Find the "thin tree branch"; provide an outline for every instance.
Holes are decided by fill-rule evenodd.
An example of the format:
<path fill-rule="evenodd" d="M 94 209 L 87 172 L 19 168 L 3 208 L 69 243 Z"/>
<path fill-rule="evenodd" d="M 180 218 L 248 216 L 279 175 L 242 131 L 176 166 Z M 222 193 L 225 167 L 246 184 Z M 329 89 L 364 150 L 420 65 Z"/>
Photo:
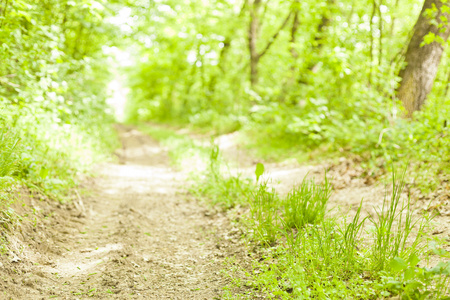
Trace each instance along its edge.
<path fill-rule="evenodd" d="M 268 43 L 262 52 L 258 54 L 258 59 L 259 59 L 264 55 L 265 55 L 272 45 L 278 36 L 279 34 L 287 24 L 292 14 L 292 11 L 289 12 L 289 13 L 282 24 L 275 33 L 269 41 Z"/>
<path fill-rule="evenodd" d="M 446 89 L 445 87 L 444 97 L 447 97 L 450 89 L 450 69 L 449 69 L 447 77 L 448 78 L 447 80 Z"/>
<path fill-rule="evenodd" d="M 299 13 L 297 9 L 295 9 L 293 24 L 291 30 L 290 48 L 290 52 L 293 58 L 296 59 L 297 59 L 299 55 L 297 51 L 295 50 L 296 34 L 297 33 L 300 22 L 299 19 Z"/>
<path fill-rule="evenodd" d="M 395 25 L 396 19 L 394 14 L 392 17 L 390 32 L 390 35 L 393 36 L 395 27 Z M 394 8 L 397 9 L 399 5 L 399 1 L 401 0 L 396 0 Z"/>
<path fill-rule="evenodd" d="M 264 8 L 263 13 L 260 19 L 260 24 L 259 28 L 262 28 L 262 26 L 265 20 L 265 16 L 267 12 L 268 7 L 270 0 L 267 0 L 264 5 Z"/>
<path fill-rule="evenodd" d="M 248 0 L 244 0 L 243 3 L 243 4 L 237 17 L 239 18 L 242 17 L 243 14 L 247 6 L 248 2 Z"/>

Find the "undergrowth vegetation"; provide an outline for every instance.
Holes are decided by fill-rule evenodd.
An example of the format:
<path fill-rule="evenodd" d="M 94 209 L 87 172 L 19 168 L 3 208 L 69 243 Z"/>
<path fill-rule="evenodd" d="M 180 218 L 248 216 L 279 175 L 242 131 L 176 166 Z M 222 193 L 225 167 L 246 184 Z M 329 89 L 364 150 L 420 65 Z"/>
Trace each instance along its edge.
<path fill-rule="evenodd" d="M 430 192 L 446 179 L 441 176 L 450 172 L 450 137 L 448 125 L 450 112 L 449 83 L 449 47 L 445 48 L 432 89 L 420 111 L 416 111 L 410 119 L 403 119 L 405 112 L 397 94 L 405 52 L 421 7 L 418 1 L 410 1 L 403 6 L 392 0 L 378 4 L 365 1 L 259 1 L 224 3 L 195 1 L 190 4 L 174 3 L 168 0 L 159 4 L 134 7 L 130 14 L 136 16 L 137 31 L 133 37 L 144 42 L 144 46 L 137 49 L 135 65 L 129 68 L 131 93 L 128 105 L 128 121 L 150 121 L 185 126 L 204 132 L 219 134 L 237 131 L 243 133 L 242 142 L 263 158 L 277 160 L 294 157 L 300 160 L 317 160 L 327 157 L 357 156 L 369 176 L 390 173 L 393 167 L 400 169 L 410 164 L 408 176 L 405 180 L 421 188 L 423 192 Z M 426 14 L 437 16 L 429 9 Z"/>
<path fill-rule="evenodd" d="M 194 173 L 194 182 L 189 191 L 198 199 L 220 211 L 231 212 L 230 216 L 238 216 L 236 225 L 240 227 L 249 246 L 252 263 L 251 269 L 242 267 L 232 258 L 224 271 L 232 283 L 224 289 L 224 299 L 252 299 L 262 296 L 273 299 L 380 299 L 398 296 L 402 299 L 448 299 L 450 291 L 450 254 L 441 248 L 444 242 L 429 234 L 433 229 L 433 216 L 425 212 L 413 213 L 410 200 L 405 194 L 405 171 L 400 176 L 395 173 L 380 207 L 374 207 L 373 214 L 367 213 L 372 207 L 361 199 L 360 205 L 346 213 L 327 206 L 332 192 L 331 184 L 326 175 L 322 181 L 305 178 L 298 186 L 294 186 L 286 195 L 280 195 L 272 186 L 270 179 L 263 175 L 264 165 L 256 164 L 256 181 L 230 170 L 215 143 L 204 144 L 194 141 L 163 126 L 144 125 L 140 127 L 165 145 L 171 154 L 174 163 L 183 166 L 183 159 L 192 162 L 184 153 L 194 153 L 202 161 L 203 171 Z M 236 288 L 248 291 L 236 296 Z M 183 151 L 179 152 L 179 144 L 184 144 Z M 185 147 L 192 147 L 189 152 Z"/>
<path fill-rule="evenodd" d="M 328 214 L 327 204 L 332 191 L 326 176 L 321 183 L 306 179 L 285 196 L 280 195 L 270 185 L 270 181 L 260 179 L 264 168 L 256 168 L 257 182 L 222 172 L 218 147 L 213 146 L 210 154 L 210 165 L 204 176 L 190 191 L 199 197 L 222 209 L 240 207 L 245 211 L 239 222 L 250 244 L 256 245 L 259 258 L 254 259 L 253 268 L 227 271 L 233 283 L 231 287 L 251 287 L 255 290 L 239 296 L 250 299 L 260 293 L 269 298 L 281 299 L 376 299 L 398 295 L 403 299 L 448 299 L 450 288 L 450 253 L 443 250 L 427 235 L 433 216 L 413 214 L 410 209 L 410 200 L 401 196 L 404 186 L 404 173 L 398 178 L 394 173 L 391 193 L 386 193 L 382 207 L 376 208 L 377 214 L 363 216 L 363 200 L 355 212 L 337 216 Z M 431 267 L 427 264 L 432 254 L 442 260 Z M 246 280 L 239 277 L 240 272 L 245 274 Z M 226 293 L 230 299 L 236 297 Z"/>
<path fill-rule="evenodd" d="M 117 144 L 117 138 L 112 126 L 114 119 L 106 103 L 108 95 L 106 87 L 110 77 L 102 47 L 108 46 L 108 36 L 114 32 L 114 28 L 103 20 L 109 14 L 102 5 L 93 5 L 94 1 L 19 1 L 14 0 L 0 2 L 1 20 L 0 85 L 0 211 L 4 214 L 15 214 L 9 206 L 16 196 L 18 189 L 25 187 L 57 200 L 64 201 L 69 200 L 81 174 L 87 172 L 93 163 L 106 159 Z"/>

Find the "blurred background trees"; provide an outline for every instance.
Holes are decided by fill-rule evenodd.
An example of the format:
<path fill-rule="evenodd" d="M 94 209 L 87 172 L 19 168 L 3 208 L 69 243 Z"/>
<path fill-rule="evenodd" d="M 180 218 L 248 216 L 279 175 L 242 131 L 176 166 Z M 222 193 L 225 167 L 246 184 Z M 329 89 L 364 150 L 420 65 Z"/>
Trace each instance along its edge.
<path fill-rule="evenodd" d="M 138 109 L 130 108 L 130 118 L 141 119 L 157 118 L 166 120 L 198 122 L 211 122 L 218 119 L 212 115 L 228 116 L 230 129 L 242 126 L 249 118 L 249 112 L 261 111 L 262 107 L 280 106 L 298 109 L 299 115 L 304 115 L 315 102 L 327 101 L 328 113 L 339 113 L 345 118 L 358 113 L 349 106 L 356 104 L 362 108 L 381 109 L 380 114 L 397 115 L 396 90 L 399 98 L 409 97 L 402 87 L 408 84 L 406 78 L 399 87 L 400 78 L 409 76 L 414 65 L 433 59 L 434 63 L 425 63 L 430 69 L 432 64 L 439 83 L 435 90 L 446 88 L 448 52 L 444 53 L 448 32 L 448 5 L 440 0 L 430 1 L 347 1 L 337 3 L 333 0 L 315 1 L 270 1 L 258 0 L 201 2 L 203 1 L 157 1 L 150 6 L 135 0 L 133 14 L 140 25 L 134 35 L 142 44 L 134 74 L 132 86 L 136 92 L 131 101 Z M 430 92 L 435 77 L 430 70 L 420 69 L 420 76 L 431 76 L 426 85 L 414 84 L 425 96 Z M 421 107 L 425 97 L 417 104 L 406 107 L 408 116 Z M 444 67 L 438 68 L 442 56 Z"/>
<path fill-rule="evenodd" d="M 106 104 L 106 88 L 113 72 L 110 54 L 116 51 L 128 52 L 133 61 L 122 72 L 128 79 L 130 90 L 126 114 L 131 122 L 152 121 L 191 127 L 220 134 L 239 130 L 244 135 L 247 145 L 266 150 L 267 157 L 288 156 L 298 152 L 331 155 L 357 154 L 367 162 L 369 170 L 398 161 L 433 162 L 433 168 L 425 168 L 424 178 L 430 172 L 435 175 L 449 169 L 450 146 L 447 123 L 450 114 L 449 85 L 450 71 L 448 43 L 449 27 L 449 2 L 440 0 L 319 0 L 210 0 L 156 0 L 79 0 L 0 0 L 0 102 L 6 108 L 2 113 L 3 118 L 18 128 L 24 128 L 36 139 L 42 139 L 50 127 L 62 133 L 78 132 L 98 148 L 111 142 L 102 125 L 112 123 L 110 110 Z M 43 132 L 35 132 L 34 124 L 45 123 Z M 50 148 L 64 148 L 55 141 Z"/>
<path fill-rule="evenodd" d="M 74 181 L 75 175 L 95 162 L 117 143 L 111 125 L 114 120 L 106 103 L 107 95 L 106 87 L 111 77 L 106 55 L 102 49 L 113 44 L 119 31 L 105 20 L 116 12 L 104 2 L 89 0 L 74 1 L 64 0 L 0 0 L 0 134 L 5 142 L 0 144 L 0 157 L 6 152 L 14 168 L 10 167 L 8 174 L 17 179 L 30 179 L 34 186 L 50 192 L 66 194 Z M 0 176 L 0 190 L 2 180 Z"/>
<path fill-rule="evenodd" d="M 226 133 L 238 130 L 248 133 L 247 143 L 272 148 L 266 153 L 320 150 L 330 153 L 342 153 L 349 152 L 365 156 L 378 165 L 400 160 L 417 159 L 413 153 L 427 153 L 426 161 L 437 161 L 448 168 L 448 151 L 436 148 L 447 147 L 449 143 L 445 120 L 450 116 L 448 91 L 449 67 L 449 51 L 447 46 L 449 5 L 446 1 L 432 0 L 308 1 L 243 0 L 239 1 L 162 0 L 153 2 L 131 0 L 134 31 L 128 36 L 142 45 L 135 50 L 136 63 L 130 70 L 131 95 L 128 104 L 128 119 L 136 121 L 158 121 Z M 445 139 L 433 146 L 434 140 L 444 132 Z"/>

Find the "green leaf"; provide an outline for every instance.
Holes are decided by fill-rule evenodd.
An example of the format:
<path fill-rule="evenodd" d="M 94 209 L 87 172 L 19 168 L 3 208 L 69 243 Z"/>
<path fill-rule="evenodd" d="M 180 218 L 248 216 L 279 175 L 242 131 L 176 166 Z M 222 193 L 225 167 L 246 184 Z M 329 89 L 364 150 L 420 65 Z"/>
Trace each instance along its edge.
<path fill-rule="evenodd" d="M 415 275 L 414 268 L 409 268 L 405 270 L 404 278 L 407 282 L 408 281 L 414 278 Z"/>
<path fill-rule="evenodd" d="M 45 168 L 43 168 L 40 170 L 40 174 L 39 174 L 42 179 L 48 178 L 47 177 L 49 173 L 49 169 Z"/>
<path fill-rule="evenodd" d="M 218 157 L 219 157 L 220 149 L 218 146 L 218 145 L 213 144 L 211 148 L 210 157 L 211 160 L 213 161 L 217 161 Z"/>
<path fill-rule="evenodd" d="M 450 262 L 439 262 L 436 266 L 428 271 L 434 274 L 445 275 L 450 275 Z"/>
<path fill-rule="evenodd" d="M 432 246 L 432 251 L 433 251 L 435 255 L 444 256 L 447 254 L 447 251 L 444 249 L 433 247 Z"/>
<path fill-rule="evenodd" d="M 408 259 L 408 261 L 407 261 L 410 266 L 416 266 L 420 261 L 420 260 L 415 253 L 412 253 Z"/>
<path fill-rule="evenodd" d="M 405 270 L 408 266 L 407 262 L 401 258 L 400 257 L 396 257 L 391 261 L 390 265 L 392 269 L 392 270 L 397 272 Z"/>
<path fill-rule="evenodd" d="M 436 37 L 434 33 L 430 32 L 424 37 L 424 44 L 430 44 L 435 41 L 435 39 Z"/>
<path fill-rule="evenodd" d="M 264 173 L 264 165 L 261 163 L 257 163 L 255 173 L 257 182 L 258 181 L 259 181 L 260 176 Z"/>

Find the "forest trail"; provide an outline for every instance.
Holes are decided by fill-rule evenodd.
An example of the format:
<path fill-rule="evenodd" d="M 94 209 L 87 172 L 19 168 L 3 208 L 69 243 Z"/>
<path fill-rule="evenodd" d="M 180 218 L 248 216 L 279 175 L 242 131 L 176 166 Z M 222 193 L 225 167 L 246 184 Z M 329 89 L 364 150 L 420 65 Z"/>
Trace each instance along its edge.
<path fill-rule="evenodd" d="M 227 258 L 236 258 L 237 263 L 247 269 L 251 261 L 240 235 L 241 231 L 233 227 L 228 218 L 220 213 L 213 213 L 190 198 L 187 172 L 171 169 L 167 151 L 158 143 L 148 136 L 130 127 L 118 126 L 123 147 L 119 152 L 120 162 L 98 165 L 98 177 L 85 181 L 86 189 L 90 194 L 71 203 L 62 205 L 51 199 L 38 199 L 36 195 L 31 195 L 23 208 L 21 204 L 14 208 L 24 218 L 10 241 L 9 261 L 0 256 L 0 299 L 84 299 L 88 298 L 107 299 L 221 299 L 225 288 L 231 281 L 221 272 L 226 268 Z M 299 165 L 292 162 L 265 164 L 267 173 L 263 176 L 282 194 L 287 193 L 292 186 L 299 183 L 306 176 L 322 180 L 326 169 L 335 189 L 330 200 L 329 209 L 340 215 L 348 210 L 355 211 L 363 198 L 363 215 L 372 215 L 375 207 L 381 204 L 386 188 L 381 184 L 374 184 L 361 178 L 357 167 L 344 161 L 337 166 L 321 165 Z M 232 136 L 222 136 L 217 141 L 224 157 L 230 164 L 230 170 L 253 178 L 255 161 L 235 141 Z M 432 235 L 447 236 L 450 232 L 450 221 L 447 215 L 443 214 L 434 219 L 439 226 Z M 414 206 L 415 212 L 419 214 L 424 202 L 419 200 Z M 39 214 L 42 221 L 35 223 L 34 214 Z"/>
<path fill-rule="evenodd" d="M 31 252 L 27 255 L 32 264 L 24 262 L 15 263 L 23 275 L 0 284 L 0 290 L 8 290 L 8 299 L 47 299 L 50 295 L 60 299 L 84 299 L 90 296 L 107 299 L 219 299 L 228 281 L 221 273 L 226 257 L 242 256 L 245 252 L 239 243 L 239 238 L 230 233 L 230 228 L 225 218 L 218 215 L 211 216 L 194 201 L 186 201 L 186 175 L 169 167 L 169 158 L 160 145 L 149 137 L 131 128 L 120 127 L 119 130 L 123 145 L 120 164 L 111 163 L 102 165 L 98 170 L 101 176 L 93 180 L 92 186 L 93 194 L 82 202 L 76 203 L 78 216 L 69 216 L 59 225 L 52 227 L 53 231 L 47 238 L 48 249 L 40 255 Z M 48 255 L 44 260 L 42 255 Z"/>

